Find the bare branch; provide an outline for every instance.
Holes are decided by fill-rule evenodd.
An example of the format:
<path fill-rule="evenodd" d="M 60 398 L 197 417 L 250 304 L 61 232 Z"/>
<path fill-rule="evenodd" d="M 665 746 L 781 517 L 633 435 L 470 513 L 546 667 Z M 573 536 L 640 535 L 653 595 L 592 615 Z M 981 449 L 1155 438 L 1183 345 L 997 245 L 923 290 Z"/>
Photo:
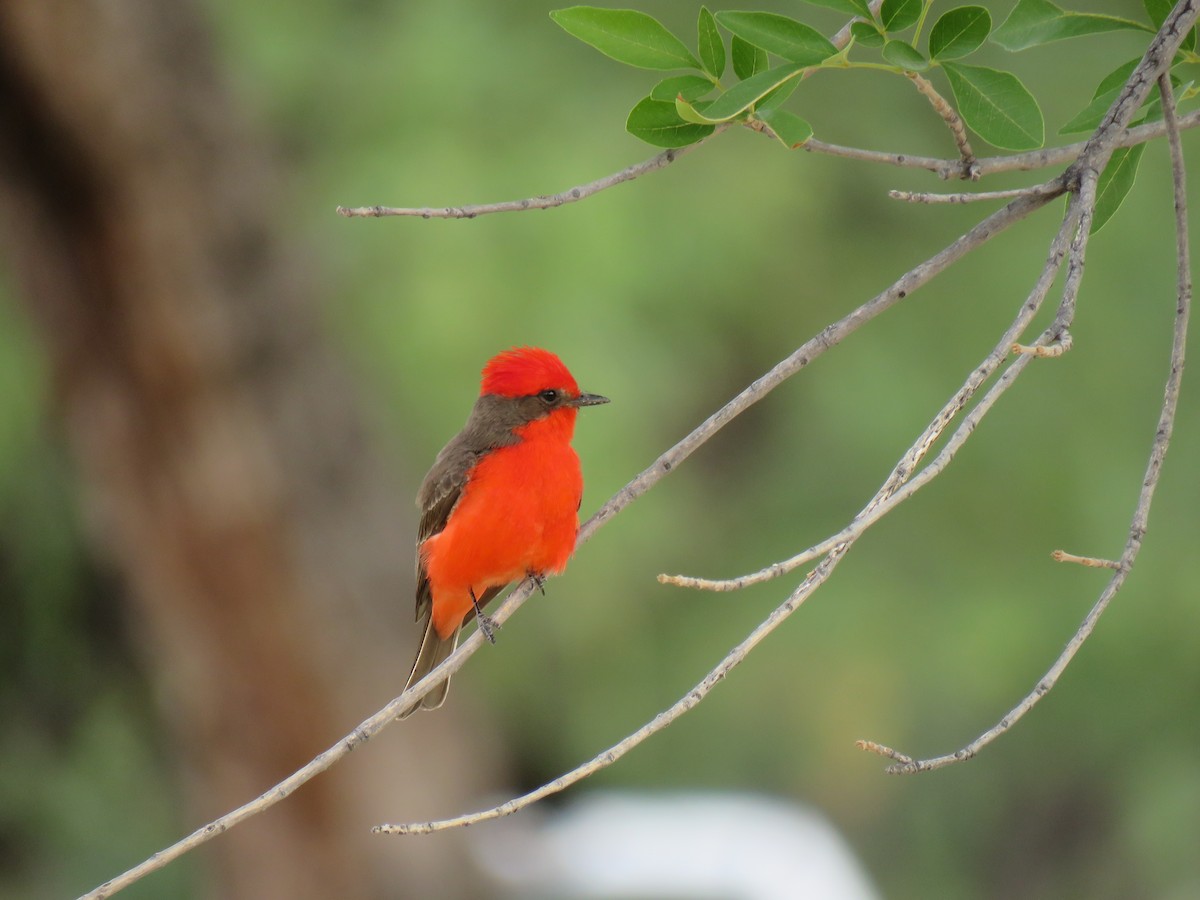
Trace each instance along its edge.
<path fill-rule="evenodd" d="M 963 168 L 961 160 L 892 153 L 848 147 L 810 138 L 801 148 L 808 151 L 852 160 L 932 172 L 944 180 L 963 178 Z M 980 177 L 1014 171 L 1033 171 L 1071 163 L 1077 159 L 1087 146 L 1086 140 L 1057 147 L 1003 156 L 978 158 L 974 163 Z M 1166 126 L 1161 120 L 1127 129 L 1114 138 L 1112 148 L 1132 147 L 1166 135 Z M 1200 109 L 1179 118 L 1179 129 L 1186 130 L 1200 125 Z"/>
<path fill-rule="evenodd" d="M 1031 193 L 1037 193 L 1044 189 L 1044 185 L 1037 185 L 1033 187 L 984 192 L 934 193 L 891 190 L 887 193 L 890 198 L 912 203 L 933 204 L 962 204 L 985 201 L 1008 200 Z"/>
<path fill-rule="evenodd" d="M 376 217 L 405 216 L 425 218 L 470 219 L 487 214 L 552 208 L 579 201 L 607 189 L 633 180 L 645 174 L 664 168 L 713 138 L 729 126 L 723 125 L 717 127 L 709 136 L 691 145 L 665 150 L 645 161 L 591 182 L 573 187 L 556 194 L 495 203 L 448 207 L 401 208 L 382 206 L 354 207 L 337 206 L 337 213 L 345 217 Z"/>

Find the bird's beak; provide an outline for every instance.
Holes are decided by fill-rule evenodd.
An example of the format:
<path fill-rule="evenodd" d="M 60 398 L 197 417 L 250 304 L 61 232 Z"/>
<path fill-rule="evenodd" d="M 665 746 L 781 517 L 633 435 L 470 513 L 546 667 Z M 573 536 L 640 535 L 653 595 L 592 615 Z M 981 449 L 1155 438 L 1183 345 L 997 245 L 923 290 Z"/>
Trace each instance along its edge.
<path fill-rule="evenodd" d="M 609 398 L 600 395 L 588 393 L 581 393 L 571 401 L 571 405 L 575 407 L 581 407 L 605 404 L 610 402 Z"/>

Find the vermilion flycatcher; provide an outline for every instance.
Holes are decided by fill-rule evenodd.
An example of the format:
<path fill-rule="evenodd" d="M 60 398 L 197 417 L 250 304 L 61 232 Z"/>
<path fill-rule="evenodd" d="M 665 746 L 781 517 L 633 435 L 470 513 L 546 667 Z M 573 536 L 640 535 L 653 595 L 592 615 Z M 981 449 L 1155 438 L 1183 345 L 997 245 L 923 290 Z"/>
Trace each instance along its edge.
<path fill-rule="evenodd" d="M 425 618 L 424 632 L 406 689 L 442 662 L 456 648 L 461 628 L 473 614 L 490 641 L 492 624 L 481 610 L 510 582 L 563 572 L 575 545 L 583 484 L 578 456 L 570 445 L 578 408 L 610 402 L 607 397 L 581 392 L 570 372 L 556 355 L 543 349 L 524 347 L 501 352 L 483 368 L 480 394 L 463 429 L 440 451 L 416 498 L 421 514 L 417 540 L 416 587 L 417 619 Z M 419 708 L 435 709 L 445 701 L 449 679 L 424 696 Z"/>

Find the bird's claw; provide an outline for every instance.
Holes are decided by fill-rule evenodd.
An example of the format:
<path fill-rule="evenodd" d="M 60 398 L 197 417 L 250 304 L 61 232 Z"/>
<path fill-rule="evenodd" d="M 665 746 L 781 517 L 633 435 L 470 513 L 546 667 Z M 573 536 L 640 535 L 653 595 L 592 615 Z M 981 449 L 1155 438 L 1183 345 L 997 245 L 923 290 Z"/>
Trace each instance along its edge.
<path fill-rule="evenodd" d="M 528 578 L 532 581 L 535 588 L 540 591 L 543 596 L 547 595 L 544 587 L 545 579 L 540 573 L 532 572 L 528 572 Z"/>
<path fill-rule="evenodd" d="M 491 617 L 481 612 L 477 614 L 478 628 L 488 642 L 494 645 L 496 643 L 495 636 L 495 631 L 502 627 Z"/>

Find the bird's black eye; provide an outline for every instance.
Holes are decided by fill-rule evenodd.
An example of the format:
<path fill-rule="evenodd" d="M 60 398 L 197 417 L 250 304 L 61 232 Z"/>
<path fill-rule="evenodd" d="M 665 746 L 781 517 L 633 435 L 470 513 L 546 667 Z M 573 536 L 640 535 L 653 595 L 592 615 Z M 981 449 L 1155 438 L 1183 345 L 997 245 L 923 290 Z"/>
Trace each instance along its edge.
<path fill-rule="evenodd" d="M 540 392 L 538 395 L 541 400 L 547 404 L 553 404 L 559 399 L 559 392 L 554 389 L 547 389 Z"/>

